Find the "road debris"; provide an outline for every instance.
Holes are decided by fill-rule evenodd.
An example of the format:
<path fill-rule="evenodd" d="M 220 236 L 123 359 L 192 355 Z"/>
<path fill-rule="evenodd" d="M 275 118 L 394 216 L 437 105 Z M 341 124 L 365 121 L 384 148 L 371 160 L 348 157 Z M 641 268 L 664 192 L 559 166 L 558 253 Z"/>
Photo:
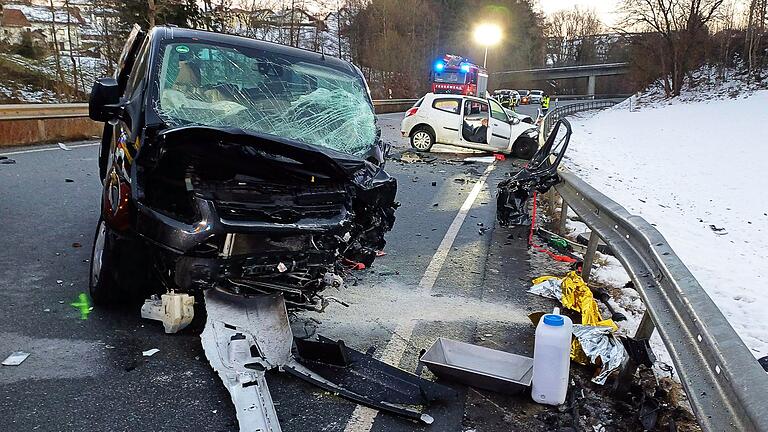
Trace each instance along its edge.
<path fill-rule="evenodd" d="M 493 156 L 484 156 L 480 157 L 468 157 L 463 159 L 464 162 L 477 163 L 488 163 L 488 164 L 492 163 L 497 159 Z"/>
<path fill-rule="evenodd" d="M 14 164 L 17 162 L 13 159 L 11 159 L 6 156 L 0 156 L 0 164 Z"/>
<path fill-rule="evenodd" d="M 73 307 L 77 309 L 80 313 L 80 320 L 87 320 L 90 313 L 93 309 L 90 303 L 88 296 L 82 291 L 78 296 L 76 300 L 69 304 Z"/>
<path fill-rule="evenodd" d="M 65 178 L 65 182 L 69 183 L 73 183 L 74 181 L 74 180 L 69 178 Z"/>
<path fill-rule="evenodd" d="M 155 348 L 154 348 L 142 352 L 142 356 L 145 357 L 150 357 L 160 351 L 159 349 Z"/>
<path fill-rule="evenodd" d="M 30 353 L 20 351 L 16 351 L 9 355 L 2 363 L 3 366 L 18 366 L 27 359 L 30 355 Z"/>
<path fill-rule="evenodd" d="M 595 384 L 604 384 L 608 376 L 614 371 L 621 366 L 627 357 L 627 352 L 617 338 L 615 332 L 618 328 L 612 319 L 603 319 L 592 292 L 577 272 L 571 271 L 565 277 L 543 276 L 533 280 L 533 285 L 527 292 L 545 297 L 559 300 L 564 307 L 581 313 L 581 325 L 574 324 L 573 334 L 576 338 L 571 345 L 571 359 L 577 363 L 586 364 L 590 362 L 600 368 L 592 380 Z"/>
<path fill-rule="evenodd" d="M 531 384 L 533 364 L 532 358 L 440 337 L 433 344 L 420 358 L 420 362 L 424 364 L 436 375 L 475 387 L 508 394 L 519 394 L 524 392 Z"/>
<path fill-rule="evenodd" d="M 58 146 L 61 150 L 70 151 L 72 149 L 65 144 L 60 142 L 56 144 L 58 145 Z"/>
<path fill-rule="evenodd" d="M 158 297 L 154 295 L 145 301 L 141 308 L 141 317 L 147 319 L 157 320 L 162 322 L 166 333 L 175 333 L 187 327 L 192 321 L 194 317 L 194 297 L 187 294 L 171 292 Z"/>
<path fill-rule="evenodd" d="M 498 185 L 497 212 L 497 218 L 502 226 L 519 226 L 531 224 L 531 219 L 528 213 L 528 199 L 537 191 L 543 193 L 560 181 L 557 171 L 559 165 L 563 158 L 571 136 L 570 124 L 565 120 L 560 120 L 555 126 L 545 144 L 540 148 L 527 165 L 510 178 L 503 181 Z M 561 138 L 558 132 L 563 124 L 567 130 Z M 551 155 L 556 155 L 554 161 L 550 161 Z"/>
<path fill-rule="evenodd" d="M 231 394 L 241 431 L 277 432 L 281 430 L 265 377 L 266 371 L 276 368 L 333 393 L 364 405 L 387 411 L 428 424 L 432 423 L 433 417 L 414 408 L 432 401 L 455 396 L 455 392 L 438 384 L 427 381 L 376 360 L 370 355 L 357 352 L 346 347 L 341 341 L 335 342 L 322 337 L 317 341 L 294 339 L 290 326 L 285 301 L 281 294 L 276 294 L 242 297 L 215 290 L 208 290 L 204 292 L 207 315 L 207 321 L 201 339 L 206 356 Z M 292 352 L 294 341 L 297 348 L 295 357 Z"/>

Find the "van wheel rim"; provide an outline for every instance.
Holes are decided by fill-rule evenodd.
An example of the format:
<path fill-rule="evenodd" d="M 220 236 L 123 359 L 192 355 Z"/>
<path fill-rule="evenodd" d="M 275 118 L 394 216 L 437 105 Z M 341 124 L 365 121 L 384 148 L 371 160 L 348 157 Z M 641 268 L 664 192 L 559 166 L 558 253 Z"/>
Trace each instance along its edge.
<path fill-rule="evenodd" d="M 96 238 L 94 244 L 91 272 L 91 282 L 92 286 L 97 286 L 103 261 L 103 254 L 106 236 L 106 226 L 103 220 L 99 224 Z"/>
<path fill-rule="evenodd" d="M 425 150 L 430 147 L 431 137 L 426 132 L 420 131 L 414 134 L 413 139 L 413 143 L 416 148 L 420 150 Z"/>

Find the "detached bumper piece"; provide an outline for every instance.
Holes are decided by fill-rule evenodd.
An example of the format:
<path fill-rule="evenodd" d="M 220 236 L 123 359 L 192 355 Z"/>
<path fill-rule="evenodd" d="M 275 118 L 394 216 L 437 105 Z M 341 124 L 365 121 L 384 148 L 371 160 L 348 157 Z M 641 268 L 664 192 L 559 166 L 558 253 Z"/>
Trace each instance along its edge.
<path fill-rule="evenodd" d="M 294 343 L 284 299 L 281 294 L 246 297 L 209 289 L 205 294 L 208 317 L 201 339 L 207 357 L 229 391 L 234 404 L 241 431 L 281 432 L 273 402 L 265 378 L 266 371 L 276 368 L 354 402 L 428 424 L 432 424 L 433 418 L 417 408 L 439 400 L 456 399 L 457 393 L 450 388 L 429 381 L 376 360 L 369 354 L 364 354 L 346 347 L 342 341 L 336 342 L 321 337 L 318 341 L 295 339 L 295 355 L 292 349 Z"/>
<path fill-rule="evenodd" d="M 285 367 L 285 371 L 303 380 L 363 405 L 390 412 L 429 424 L 433 421 L 432 417 L 412 408 L 417 405 L 427 405 L 432 402 L 457 399 L 458 395 L 456 391 L 448 387 L 429 381 L 377 360 L 370 354 L 364 354 L 345 346 L 343 341 L 334 341 L 320 336 L 318 341 L 295 339 L 296 351 L 295 362 Z"/>

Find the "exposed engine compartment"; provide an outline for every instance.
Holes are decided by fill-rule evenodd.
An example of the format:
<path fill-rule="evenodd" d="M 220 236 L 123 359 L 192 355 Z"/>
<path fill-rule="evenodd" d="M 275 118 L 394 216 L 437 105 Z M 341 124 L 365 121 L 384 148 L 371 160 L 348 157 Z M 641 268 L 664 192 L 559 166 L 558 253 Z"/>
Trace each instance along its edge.
<path fill-rule="evenodd" d="M 238 131 L 194 127 L 167 132 L 154 151 L 146 151 L 137 171 L 139 201 L 158 214 L 153 220 L 168 218 L 197 227 L 192 230 L 195 240 L 157 251 L 156 268 L 166 286 L 185 291 L 216 288 L 239 294 L 283 292 L 289 306 L 310 309 L 323 309 L 328 301 L 318 293 L 328 287 L 340 287 L 351 267 L 369 267 L 386 243 L 384 236 L 394 225 L 396 181 L 371 162 L 341 154 L 342 160 L 337 160 L 332 150 L 320 149 L 281 139 L 276 140 Z M 144 223 L 138 225 L 141 234 L 161 243 L 169 236 Z"/>

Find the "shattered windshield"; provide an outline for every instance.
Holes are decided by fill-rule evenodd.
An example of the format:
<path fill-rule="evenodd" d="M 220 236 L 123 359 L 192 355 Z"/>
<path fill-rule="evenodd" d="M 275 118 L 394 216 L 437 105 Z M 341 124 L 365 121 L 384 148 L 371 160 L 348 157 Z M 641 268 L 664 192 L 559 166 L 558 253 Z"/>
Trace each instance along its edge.
<path fill-rule="evenodd" d="M 372 146 L 376 138 L 375 116 L 368 99 L 365 83 L 355 74 L 310 61 L 263 50 L 206 43 L 170 43 L 161 48 L 158 88 L 155 104 L 156 113 L 170 127 L 197 125 L 217 127 L 234 127 L 296 140 L 307 144 L 321 146 L 351 154 L 362 154 Z"/>

